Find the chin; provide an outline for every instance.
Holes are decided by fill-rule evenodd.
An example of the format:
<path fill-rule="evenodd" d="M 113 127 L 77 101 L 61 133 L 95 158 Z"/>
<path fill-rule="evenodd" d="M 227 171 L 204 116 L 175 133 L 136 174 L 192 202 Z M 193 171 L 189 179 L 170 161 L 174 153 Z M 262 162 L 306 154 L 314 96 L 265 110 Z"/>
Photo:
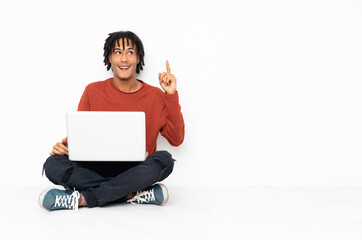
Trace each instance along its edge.
<path fill-rule="evenodd" d="M 130 78 L 120 78 L 118 77 L 119 80 L 125 82 L 130 80 Z"/>
<path fill-rule="evenodd" d="M 120 75 L 115 75 L 115 77 L 121 81 L 125 81 L 123 82 L 130 80 L 131 78 L 131 76 L 126 76 L 122 75 L 124 76 Z"/>

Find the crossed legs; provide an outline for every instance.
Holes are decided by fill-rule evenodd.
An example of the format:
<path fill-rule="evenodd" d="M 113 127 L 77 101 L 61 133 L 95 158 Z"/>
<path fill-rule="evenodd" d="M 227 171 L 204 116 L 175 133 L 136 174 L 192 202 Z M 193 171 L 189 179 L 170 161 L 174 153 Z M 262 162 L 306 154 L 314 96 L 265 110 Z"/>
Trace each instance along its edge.
<path fill-rule="evenodd" d="M 171 154 L 166 151 L 158 151 L 150 156 L 143 162 L 138 163 L 134 162 L 130 163 L 114 163 L 110 162 L 102 163 L 90 163 L 74 162 L 69 160 L 68 156 L 64 155 L 54 155 L 49 157 L 44 164 L 44 170 L 45 174 L 50 181 L 57 185 L 61 185 L 68 189 L 74 188 L 80 192 L 88 207 L 102 206 L 108 203 L 125 201 L 127 196 L 131 193 L 144 189 L 167 178 L 172 172 L 174 164 Z M 85 204 L 81 202 L 80 205 Z"/>

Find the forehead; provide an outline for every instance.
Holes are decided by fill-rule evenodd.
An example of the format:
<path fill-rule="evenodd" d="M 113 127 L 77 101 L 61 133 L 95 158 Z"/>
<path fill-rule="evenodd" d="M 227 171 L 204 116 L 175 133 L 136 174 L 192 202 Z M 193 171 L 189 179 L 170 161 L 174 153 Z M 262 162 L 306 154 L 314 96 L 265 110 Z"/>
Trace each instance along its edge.
<path fill-rule="evenodd" d="M 134 47 L 132 48 L 136 49 L 136 47 L 132 41 L 131 39 L 125 38 L 119 38 L 119 39 L 115 41 L 114 49 L 115 48 L 120 48 L 124 50 L 126 48 Z"/>

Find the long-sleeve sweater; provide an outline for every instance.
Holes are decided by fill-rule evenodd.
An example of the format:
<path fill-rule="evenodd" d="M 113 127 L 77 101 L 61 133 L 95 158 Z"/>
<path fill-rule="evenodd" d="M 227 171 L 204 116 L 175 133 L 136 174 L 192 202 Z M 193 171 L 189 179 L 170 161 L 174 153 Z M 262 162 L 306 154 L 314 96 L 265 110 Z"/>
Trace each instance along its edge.
<path fill-rule="evenodd" d="M 179 102 L 178 93 L 172 94 L 166 94 L 161 89 L 152 86 L 138 79 L 143 85 L 138 91 L 131 93 L 126 93 L 119 90 L 114 86 L 113 79 L 112 77 L 104 81 L 95 82 L 88 85 L 85 89 L 78 106 L 78 111 L 141 111 L 145 112 L 146 120 L 146 150 L 150 156 L 152 154 L 156 151 L 157 138 L 159 133 L 167 139 L 172 146 L 178 146 L 183 142 L 184 136 L 184 122 Z"/>

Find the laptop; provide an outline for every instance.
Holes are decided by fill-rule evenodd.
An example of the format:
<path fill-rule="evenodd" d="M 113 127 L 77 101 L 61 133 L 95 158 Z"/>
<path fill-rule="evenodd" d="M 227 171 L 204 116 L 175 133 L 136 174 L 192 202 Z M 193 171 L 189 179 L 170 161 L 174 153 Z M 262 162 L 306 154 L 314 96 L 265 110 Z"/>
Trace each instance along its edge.
<path fill-rule="evenodd" d="M 146 147 L 146 137 L 145 112 L 113 112 L 91 111 L 81 111 L 79 112 L 70 112 L 66 114 L 67 124 L 68 147 L 69 159 L 73 161 L 144 161 L 147 156 Z"/>

